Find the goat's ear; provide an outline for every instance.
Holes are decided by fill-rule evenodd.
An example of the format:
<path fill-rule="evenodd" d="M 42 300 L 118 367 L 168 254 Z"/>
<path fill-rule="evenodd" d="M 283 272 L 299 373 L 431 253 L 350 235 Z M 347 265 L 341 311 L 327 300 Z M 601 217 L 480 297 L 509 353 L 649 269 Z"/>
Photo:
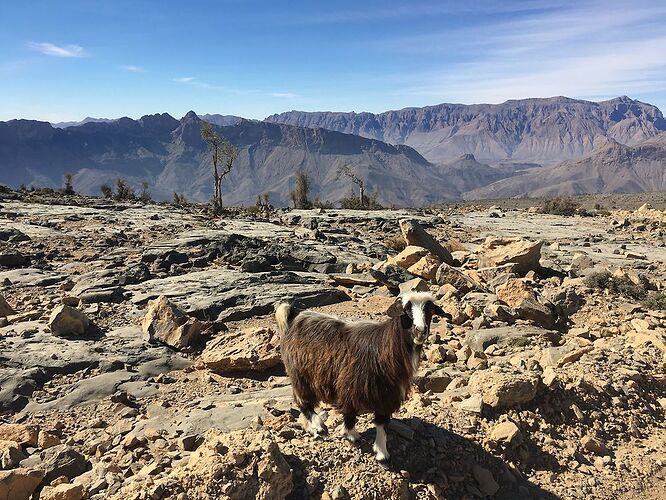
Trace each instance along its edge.
<path fill-rule="evenodd" d="M 451 320 L 452 316 L 448 313 L 444 311 L 441 307 L 433 302 L 428 302 L 429 306 L 431 312 L 436 315 L 441 317 L 445 317 Z"/>
<path fill-rule="evenodd" d="M 404 312 L 402 302 L 400 298 L 399 298 L 387 309 L 386 313 L 388 316 L 393 318 L 402 316 Z"/>

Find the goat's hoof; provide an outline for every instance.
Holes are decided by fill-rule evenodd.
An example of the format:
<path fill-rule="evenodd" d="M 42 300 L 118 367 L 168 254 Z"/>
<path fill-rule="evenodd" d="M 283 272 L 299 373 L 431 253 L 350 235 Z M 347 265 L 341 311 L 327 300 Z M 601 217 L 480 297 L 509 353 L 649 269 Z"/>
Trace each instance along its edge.
<path fill-rule="evenodd" d="M 359 442 L 361 438 L 360 434 L 354 429 L 352 429 L 352 430 L 344 432 L 343 437 L 350 442 L 355 444 Z"/>
<path fill-rule="evenodd" d="M 379 465 L 383 468 L 388 470 L 390 467 L 390 457 L 385 457 L 379 458 L 381 457 L 377 456 L 376 459 Z"/>

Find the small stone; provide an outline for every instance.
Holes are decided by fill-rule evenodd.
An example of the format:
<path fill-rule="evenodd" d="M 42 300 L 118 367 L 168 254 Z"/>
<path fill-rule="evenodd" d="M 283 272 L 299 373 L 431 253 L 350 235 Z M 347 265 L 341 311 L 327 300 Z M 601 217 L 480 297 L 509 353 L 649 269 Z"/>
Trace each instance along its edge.
<path fill-rule="evenodd" d="M 496 425 L 491 432 L 490 437 L 491 440 L 498 443 L 503 443 L 515 445 L 520 443 L 522 440 L 522 435 L 520 430 L 516 425 L 516 424 L 510 421 L 506 421 Z"/>
<path fill-rule="evenodd" d="M 46 449 L 61 444 L 61 441 L 59 437 L 53 434 L 44 431 L 40 431 L 38 438 L 38 447 L 42 449 Z"/>
<path fill-rule="evenodd" d="M 462 401 L 458 404 L 458 408 L 464 411 L 479 414 L 482 412 L 483 406 L 483 401 L 480 395 L 472 395 L 472 396 Z"/>
<path fill-rule="evenodd" d="M 580 441 L 581 445 L 585 450 L 593 453 L 597 455 L 605 455 L 609 454 L 609 453 L 606 447 L 602 442 L 595 438 L 591 436 L 587 435 L 582 437 Z"/>
<path fill-rule="evenodd" d="M 55 336 L 79 336 L 84 334 L 90 325 L 88 318 L 80 311 L 72 307 L 63 304 L 55 308 L 50 316 L 48 323 L 51 333 Z"/>

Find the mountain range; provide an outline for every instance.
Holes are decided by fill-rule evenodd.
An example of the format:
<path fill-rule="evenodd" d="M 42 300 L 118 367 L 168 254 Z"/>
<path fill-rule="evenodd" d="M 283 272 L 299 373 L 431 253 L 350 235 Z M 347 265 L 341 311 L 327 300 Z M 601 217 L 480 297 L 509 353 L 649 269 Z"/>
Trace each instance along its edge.
<path fill-rule="evenodd" d="M 380 113 L 290 112 L 271 116 L 262 122 L 229 115 L 198 115 L 191 111 L 179 120 L 165 113 L 145 116 L 139 119 L 95 119 L 55 124 L 31 120 L 0 121 L 0 183 L 61 186 L 64 173 L 72 172 L 76 191 L 98 195 L 100 186 L 121 176 L 137 187 L 146 180 L 155 199 L 169 199 L 176 190 L 191 200 L 210 200 L 212 188 L 210 159 L 200 135 L 201 119 L 212 123 L 223 137 L 239 147 L 240 153 L 233 171 L 222 183 L 225 204 L 251 204 L 258 194 L 268 193 L 274 205 L 288 205 L 296 171 L 308 172 L 312 181 L 312 197 L 335 201 L 351 192 L 349 179 L 337 179 L 337 168 L 349 164 L 385 205 L 415 206 L 461 199 L 654 190 L 666 190 L 666 122 L 657 107 L 625 97 L 595 103 L 559 97 L 508 101 L 497 105 L 484 104 L 474 105 L 447 104 Z"/>
<path fill-rule="evenodd" d="M 593 150 L 599 138 L 611 138 L 622 144 L 634 145 L 666 130 L 666 122 L 658 108 L 623 96 L 608 101 L 595 102 L 559 97 L 538 99 L 510 100 L 500 104 L 442 104 L 419 108 L 408 108 L 376 114 L 366 113 L 308 112 L 293 111 L 269 116 L 266 121 L 304 127 L 323 128 L 413 147 L 431 162 L 438 163 L 465 154 L 473 154 L 477 160 L 490 164 L 505 160 L 536 163 L 548 165 L 587 154 Z"/>

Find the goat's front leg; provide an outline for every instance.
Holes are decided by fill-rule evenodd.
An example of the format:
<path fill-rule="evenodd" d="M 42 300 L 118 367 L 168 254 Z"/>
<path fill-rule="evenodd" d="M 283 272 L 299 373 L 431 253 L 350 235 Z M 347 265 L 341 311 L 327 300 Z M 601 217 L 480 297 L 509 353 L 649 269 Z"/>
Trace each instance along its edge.
<path fill-rule="evenodd" d="M 344 438 L 353 443 L 358 442 L 361 438 L 359 433 L 355 430 L 355 426 L 357 419 L 357 414 L 353 413 L 344 413 L 344 422 L 340 429 L 340 433 Z"/>
<path fill-rule="evenodd" d="M 301 408 L 301 411 L 303 420 L 302 425 L 305 431 L 309 433 L 316 438 L 323 436 L 328 435 L 328 430 L 325 424 L 319 415 L 315 412 L 313 407 L 305 406 Z"/>
<path fill-rule="evenodd" d="M 390 415 L 381 415 L 376 413 L 374 419 L 376 431 L 376 437 L 373 448 L 376 454 L 376 459 L 381 463 L 387 463 L 390 458 L 390 456 L 387 450 L 387 439 L 386 428 L 390 420 Z"/>

